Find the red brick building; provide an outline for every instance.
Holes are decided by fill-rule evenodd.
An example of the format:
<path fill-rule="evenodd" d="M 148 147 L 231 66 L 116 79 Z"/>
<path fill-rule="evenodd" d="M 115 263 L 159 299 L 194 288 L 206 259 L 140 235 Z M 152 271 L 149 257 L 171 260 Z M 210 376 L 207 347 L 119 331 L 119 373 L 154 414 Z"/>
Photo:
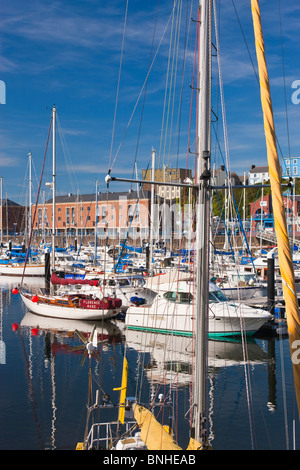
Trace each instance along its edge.
<path fill-rule="evenodd" d="M 265 230 L 270 231 L 274 231 L 274 224 L 272 200 L 272 196 L 273 195 L 269 194 L 257 199 L 255 202 L 250 204 L 251 208 L 252 230 L 253 232 L 258 230 L 262 223 Z M 283 200 L 285 208 L 287 222 L 288 226 L 288 230 L 290 235 L 294 230 L 295 236 L 300 236 L 300 196 L 295 196 L 295 198 L 290 195 L 284 195 Z"/>
<path fill-rule="evenodd" d="M 108 235 L 110 237 L 118 237 L 125 238 L 129 228 L 129 235 L 146 237 L 148 234 L 149 225 L 150 203 L 151 197 L 148 191 L 144 192 L 139 196 L 136 192 L 100 193 L 97 196 L 97 205 L 98 209 L 96 212 L 96 194 L 76 195 L 70 194 L 62 196 L 56 196 L 55 203 L 55 227 L 57 236 L 71 236 L 93 235 L 97 228 L 97 236 L 104 238 Z M 52 199 L 50 199 L 43 204 L 39 204 L 33 222 L 34 231 L 36 235 L 47 236 L 51 234 L 52 226 L 52 214 L 53 208 Z M 33 218 L 35 211 L 35 205 L 32 210 Z"/>

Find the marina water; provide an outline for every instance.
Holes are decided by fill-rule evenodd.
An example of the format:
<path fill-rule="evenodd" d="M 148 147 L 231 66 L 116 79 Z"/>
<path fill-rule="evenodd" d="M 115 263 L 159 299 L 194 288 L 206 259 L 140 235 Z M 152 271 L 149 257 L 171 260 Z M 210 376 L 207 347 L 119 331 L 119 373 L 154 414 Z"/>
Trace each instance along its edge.
<path fill-rule="evenodd" d="M 88 395 L 88 381 L 89 359 L 81 366 L 83 349 L 77 348 L 82 344 L 74 331 L 75 327 L 82 331 L 88 326 L 74 323 L 63 325 L 59 320 L 39 318 L 27 311 L 19 296 L 11 294 L 16 282 L 1 276 L 0 293 L 1 325 L 0 406 L 1 450 L 48 450 L 75 449 L 78 442 L 82 442 L 86 426 L 87 404 L 91 399 Z M 288 339 L 277 337 L 255 337 L 244 344 L 240 341 L 210 341 L 208 358 L 209 376 L 209 436 L 212 447 L 217 450 L 235 450 L 246 449 L 271 450 L 300 448 L 300 434 L 297 406 L 295 399 L 292 371 Z M 176 424 L 174 431 L 180 447 L 186 448 L 189 438 L 188 415 L 191 371 L 190 339 L 180 339 L 172 345 L 183 349 L 171 352 L 164 356 L 163 347 L 167 342 L 166 335 L 151 345 L 154 339 L 140 332 L 126 332 L 123 321 L 97 322 L 100 362 L 91 358 L 93 393 L 99 383 L 103 394 L 109 394 L 112 402 L 117 404 L 120 393 L 112 388 L 120 387 L 124 349 L 129 363 L 128 389 L 127 394 L 133 397 L 140 393 L 138 375 L 142 369 L 143 381 L 146 385 L 144 399 L 149 398 L 154 387 L 159 385 L 159 393 L 166 394 L 166 379 L 172 377 L 172 395 L 170 399 Z M 117 409 L 102 410 L 101 418 L 105 421 L 117 418 Z M 138 347 L 138 341 L 145 346 L 147 352 L 144 357 Z"/>

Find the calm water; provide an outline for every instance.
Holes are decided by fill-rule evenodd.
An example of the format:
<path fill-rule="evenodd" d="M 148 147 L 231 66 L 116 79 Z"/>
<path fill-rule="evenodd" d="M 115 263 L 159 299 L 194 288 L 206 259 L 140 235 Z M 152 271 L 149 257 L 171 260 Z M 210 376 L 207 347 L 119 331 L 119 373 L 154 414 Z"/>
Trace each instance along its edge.
<path fill-rule="evenodd" d="M 73 332 L 75 328 L 87 333 L 91 330 L 92 324 L 68 322 L 60 323 L 56 320 L 46 320 L 27 312 L 19 296 L 11 293 L 13 285 L 0 278 L 1 338 L 6 350 L 1 356 L 0 373 L 0 429 L 1 435 L 0 450 L 24 449 L 28 450 L 51 449 L 75 449 L 77 442 L 82 442 L 86 421 L 86 406 L 88 402 L 88 360 L 81 366 L 82 350 L 71 350 L 76 346 L 80 346 L 81 342 Z M 293 449 L 293 422 L 295 418 L 295 435 L 296 449 L 300 448 L 300 433 L 294 393 L 288 340 L 265 338 L 247 343 L 248 365 L 243 364 L 242 344 L 238 343 L 209 342 L 209 406 L 210 440 L 214 449 Z M 167 394 L 166 379 L 172 377 L 173 389 L 172 398 L 177 425 L 175 429 L 178 442 L 184 449 L 188 441 L 188 423 L 184 417 L 189 407 L 189 391 L 191 356 L 191 344 L 189 339 L 177 338 L 174 342 L 170 337 L 163 335 L 156 337 L 136 332 L 125 332 L 123 322 L 114 322 L 104 325 L 98 322 L 98 341 L 103 340 L 98 350 L 102 362 L 91 361 L 93 388 L 99 383 L 103 391 L 109 394 L 113 402 L 117 403 L 119 392 L 111 390 L 121 384 L 123 354 L 125 349 L 129 365 L 128 396 L 138 396 L 146 401 L 150 392 L 159 386 L 159 393 Z M 140 379 L 141 371 L 146 386 L 140 397 Z M 103 415 L 103 420 L 117 417 L 117 411 L 110 411 L 110 415 Z M 140 353 L 140 343 L 146 350 L 146 356 Z M 20 327 L 14 332 L 12 326 L 15 322 Z"/>

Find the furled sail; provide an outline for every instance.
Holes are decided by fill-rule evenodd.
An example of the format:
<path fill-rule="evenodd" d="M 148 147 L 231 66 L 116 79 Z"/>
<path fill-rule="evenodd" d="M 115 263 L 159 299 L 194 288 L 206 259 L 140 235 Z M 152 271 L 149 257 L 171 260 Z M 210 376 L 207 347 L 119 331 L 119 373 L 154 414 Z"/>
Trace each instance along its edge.
<path fill-rule="evenodd" d="M 134 405 L 134 416 L 141 430 L 141 437 L 142 441 L 146 444 L 148 450 L 183 450 L 176 443 L 173 438 L 161 424 L 159 423 L 151 412 L 151 411 L 144 407 L 139 405 Z"/>
<path fill-rule="evenodd" d="M 282 279 L 283 291 L 285 302 L 290 346 L 293 365 L 294 378 L 298 407 L 300 411 L 300 362 L 297 357 L 297 351 L 300 345 L 300 328 L 299 309 L 295 286 L 295 282 L 291 251 L 289 243 L 288 236 L 283 198 L 280 180 L 281 178 L 281 171 L 276 144 L 276 138 L 268 73 L 266 64 L 264 40 L 262 31 L 261 18 L 258 0 L 251 0 L 251 5 L 255 37 L 255 41 L 260 81 L 261 99 L 263 113 L 269 170 L 271 187 L 275 226 L 275 231 L 277 239 L 279 265 Z"/>
<path fill-rule="evenodd" d="M 146 444 L 148 450 L 182 450 L 181 446 L 178 446 L 173 438 L 163 425 L 159 423 L 151 412 L 151 411 L 144 407 L 137 404 L 134 407 L 134 415 L 137 422 L 141 430 L 141 437 L 142 441 Z M 200 450 L 202 446 L 196 439 L 190 438 L 190 441 L 187 450 Z"/>

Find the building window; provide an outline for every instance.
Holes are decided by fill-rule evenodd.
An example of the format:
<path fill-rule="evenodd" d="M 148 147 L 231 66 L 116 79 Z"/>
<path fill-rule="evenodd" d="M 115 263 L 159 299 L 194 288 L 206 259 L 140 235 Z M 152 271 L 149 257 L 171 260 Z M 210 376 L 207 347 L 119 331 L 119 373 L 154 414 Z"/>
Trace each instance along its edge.
<path fill-rule="evenodd" d="M 41 225 L 42 221 L 42 210 L 40 209 L 38 209 L 38 224 Z"/>
<path fill-rule="evenodd" d="M 288 165 L 289 167 L 290 163 L 290 160 L 288 160 L 290 159 L 286 160 L 286 165 Z"/>
<path fill-rule="evenodd" d="M 68 226 L 70 222 L 70 209 L 68 208 L 66 208 L 66 222 Z"/>
<path fill-rule="evenodd" d="M 294 165 L 297 165 L 297 159 L 294 159 L 293 162 Z"/>
<path fill-rule="evenodd" d="M 290 168 L 286 168 L 286 175 L 289 176 L 290 174 Z"/>
<path fill-rule="evenodd" d="M 293 169 L 293 175 L 296 175 L 298 173 L 297 170 L 297 166 L 294 166 Z"/>

